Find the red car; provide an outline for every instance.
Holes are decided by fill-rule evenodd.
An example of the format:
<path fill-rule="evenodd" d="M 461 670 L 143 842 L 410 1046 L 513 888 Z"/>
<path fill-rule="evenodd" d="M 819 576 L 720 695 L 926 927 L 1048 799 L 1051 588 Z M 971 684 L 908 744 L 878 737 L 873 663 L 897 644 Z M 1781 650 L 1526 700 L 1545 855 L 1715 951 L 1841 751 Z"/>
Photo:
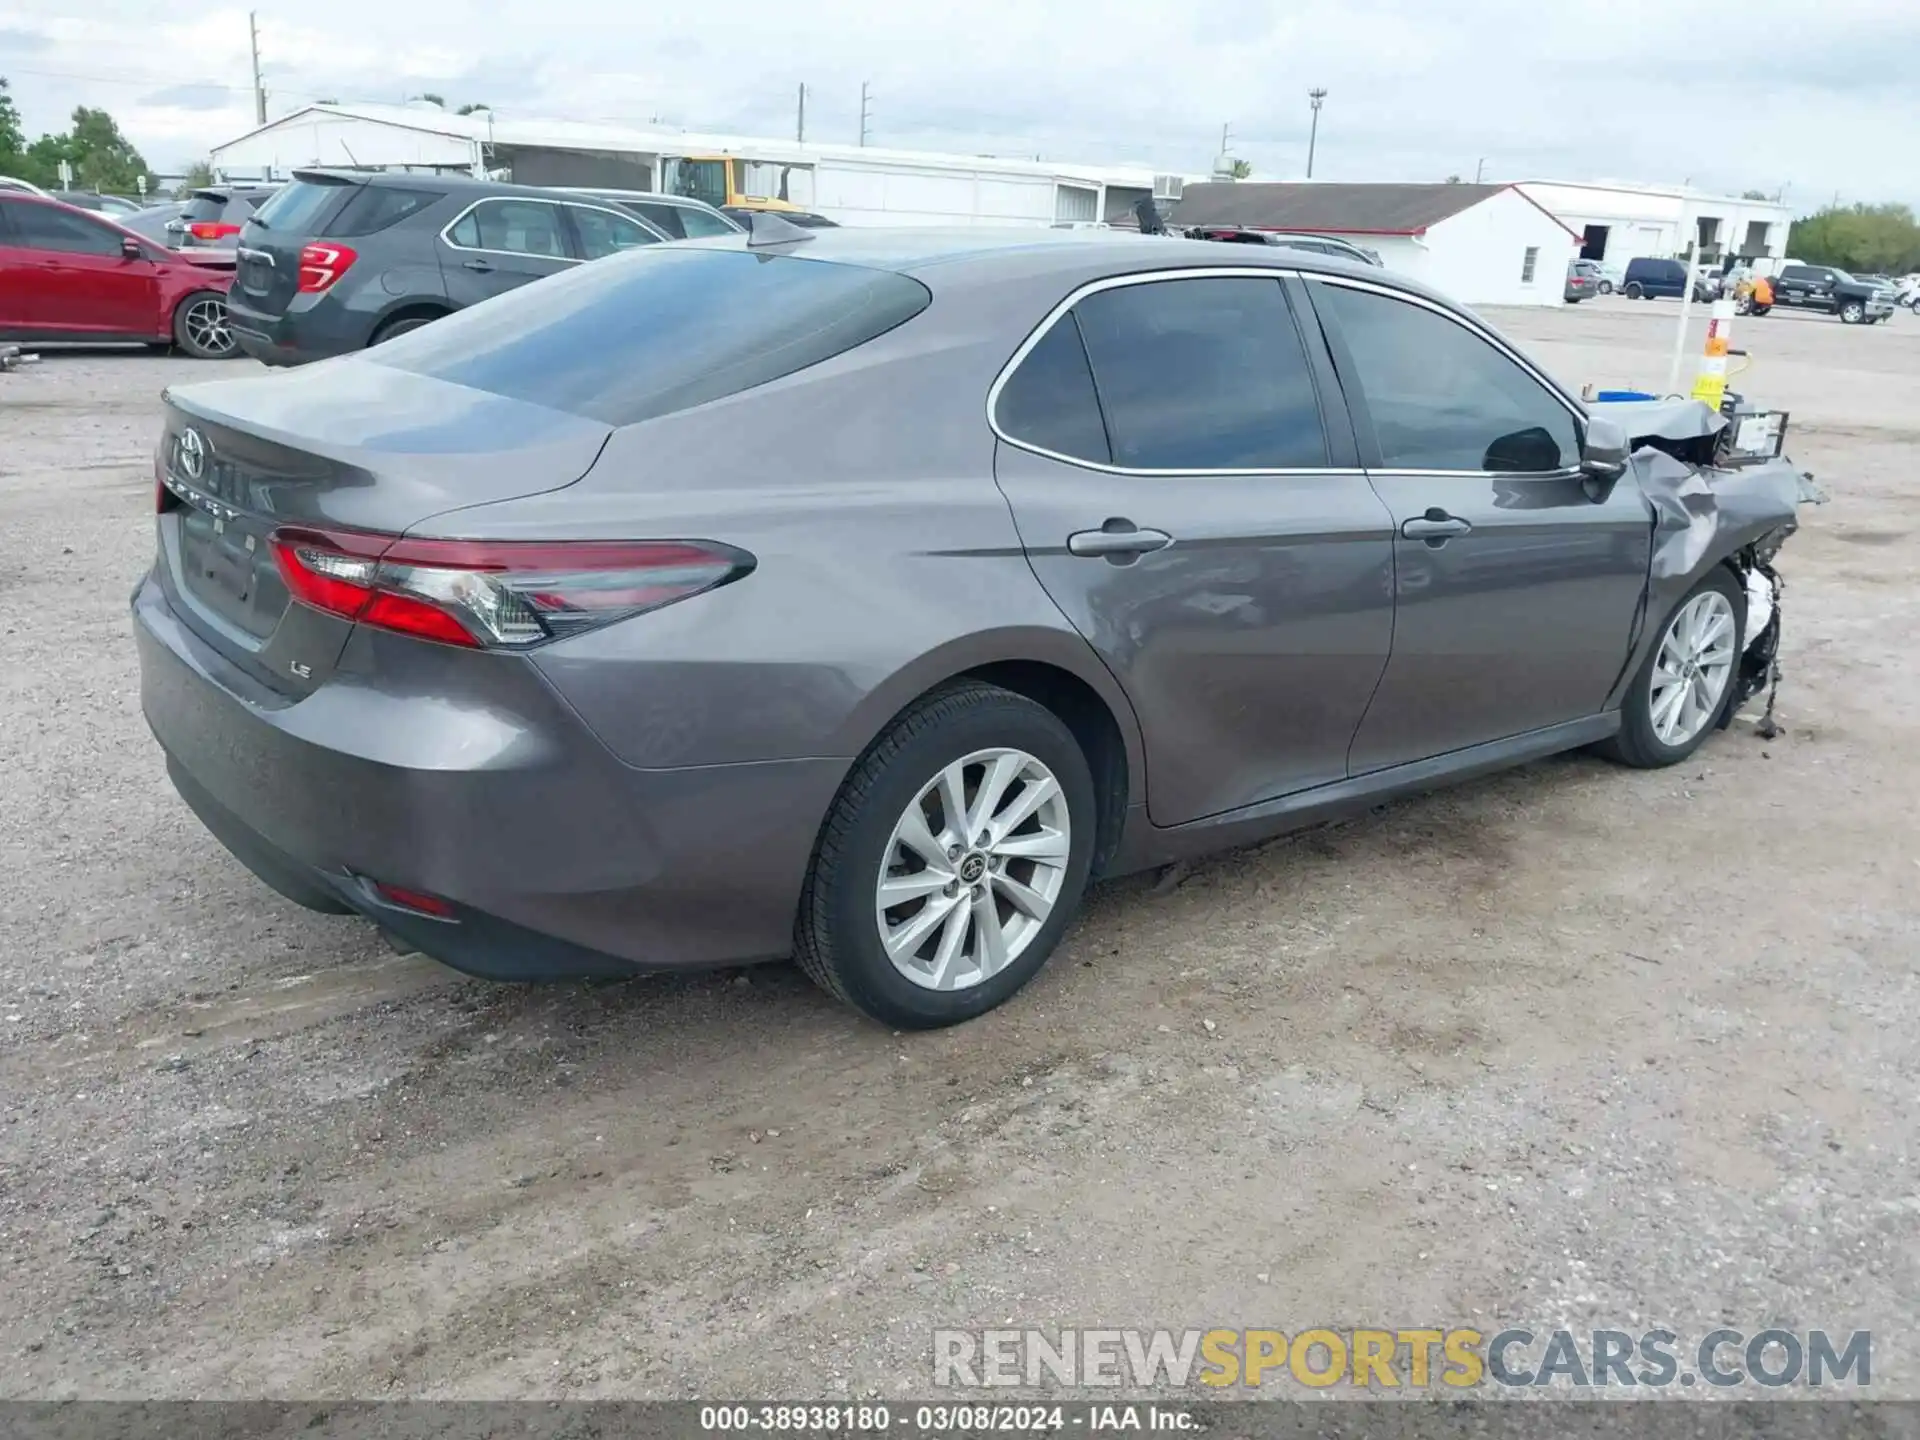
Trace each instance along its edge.
<path fill-rule="evenodd" d="M 227 323 L 226 293 L 233 279 L 232 256 L 188 258 L 165 249 L 89 211 L 23 192 L 0 191 L 0 341 L 134 341 L 174 346 L 199 359 L 223 359 L 240 353 Z"/>

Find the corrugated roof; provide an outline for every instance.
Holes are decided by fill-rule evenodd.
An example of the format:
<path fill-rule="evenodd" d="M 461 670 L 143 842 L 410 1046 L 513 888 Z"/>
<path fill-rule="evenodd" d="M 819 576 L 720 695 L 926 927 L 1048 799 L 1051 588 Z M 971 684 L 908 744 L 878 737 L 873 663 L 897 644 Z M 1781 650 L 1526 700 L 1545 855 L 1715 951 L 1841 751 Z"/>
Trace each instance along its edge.
<path fill-rule="evenodd" d="M 1407 184 L 1213 182 L 1187 185 L 1170 221 L 1180 226 L 1233 225 L 1265 229 L 1360 235 L 1414 235 L 1509 188 L 1499 184 Z"/>

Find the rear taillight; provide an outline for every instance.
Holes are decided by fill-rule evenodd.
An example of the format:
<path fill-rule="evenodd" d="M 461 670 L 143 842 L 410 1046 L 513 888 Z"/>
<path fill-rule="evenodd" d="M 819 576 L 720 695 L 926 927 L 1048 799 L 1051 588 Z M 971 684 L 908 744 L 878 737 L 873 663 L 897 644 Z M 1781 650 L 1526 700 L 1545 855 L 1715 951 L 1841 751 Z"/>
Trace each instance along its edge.
<path fill-rule="evenodd" d="M 329 243 L 312 243 L 303 247 L 299 255 L 298 290 L 302 293 L 320 293 L 328 289 L 357 259 L 357 252 L 350 247 Z"/>
<path fill-rule="evenodd" d="M 508 542 L 402 539 L 359 532 L 325 532 L 288 528 L 270 537 L 278 568 L 294 600 L 356 622 L 441 643 L 477 648 L 524 649 L 653 610 L 741 578 L 754 568 L 753 556 L 732 547 L 705 541 Z"/>
<path fill-rule="evenodd" d="M 211 242 L 240 233 L 240 226 L 228 223 L 203 221 L 190 223 L 187 230 L 195 239 L 206 242 Z"/>

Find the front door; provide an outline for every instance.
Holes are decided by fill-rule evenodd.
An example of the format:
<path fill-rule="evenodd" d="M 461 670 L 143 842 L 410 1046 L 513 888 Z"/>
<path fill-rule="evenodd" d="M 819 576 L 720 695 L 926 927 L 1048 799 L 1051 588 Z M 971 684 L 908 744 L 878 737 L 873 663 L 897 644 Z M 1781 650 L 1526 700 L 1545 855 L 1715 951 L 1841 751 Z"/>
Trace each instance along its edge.
<path fill-rule="evenodd" d="M 559 203 L 513 197 L 481 199 L 447 227 L 442 237 L 441 265 L 449 299 L 457 308 L 474 304 L 575 265 Z"/>
<path fill-rule="evenodd" d="M 151 260 L 127 256 L 122 231 L 77 210 L 37 201 L 9 204 L 11 245 L 26 253 L 30 282 L 23 300 L 25 326 L 42 331 L 94 336 L 155 336 L 161 332 L 155 264 Z"/>
<path fill-rule="evenodd" d="M 1031 342 L 995 395 L 996 471 L 1038 579 L 1126 690 L 1145 738 L 1149 816 L 1156 825 L 1176 825 L 1346 777 L 1346 751 L 1387 658 L 1392 632 L 1392 540 L 1386 511 L 1360 471 L 1324 352 L 1308 348 L 1285 282 L 1267 271 L 1188 278 L 1131 276 L 1090 287 Z"/>
<path fill-rule="evenodd" d="M 1353 744 L 1351 770 L 1364 773 L 1599 714 L 1624 661 L 1648 575 L 1652 518 L 1644 496 L 1629 479 L 1593 499 L 1578 468 L 1582 432 L 1576 410 L 1504 349 L 1441 306 L 1330 277 L 1310 283 L 1354 412 L 1361 453 L 1394 525 L 1397 607 L 1391 659 Z"/>

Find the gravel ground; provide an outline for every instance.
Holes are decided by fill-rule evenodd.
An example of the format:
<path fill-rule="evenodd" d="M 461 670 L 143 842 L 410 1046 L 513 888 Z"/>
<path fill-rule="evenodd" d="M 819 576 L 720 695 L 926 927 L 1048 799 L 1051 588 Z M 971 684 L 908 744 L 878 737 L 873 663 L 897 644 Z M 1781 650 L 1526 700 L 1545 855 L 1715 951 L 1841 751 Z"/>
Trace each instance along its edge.
<path fill-rule="evenodd" d="M 1873 1329 L 1875 1392 L 1920 1395 L 1910 1345 L 1920 1299 L 1911 1105 L 1920 1075 L 1920 842 L 1915 842 L 1920 322 L 1861 329 L 1780 313 L 1740 328 L 1758 358 L 1749 387 L 1793 411 L 1792 452 L 1835 492 L 1788 547 L 1783 735 L 1764 743 L 1740 723 L 1677 770 L 1638 774 L 1572 755 L 1198 866 L 1175 888 L 1137 879 L 1102 887 L 1043 977 L 1004 1010 L 954 1032 L 897 1036 L 837 1008 L 788 968 L 592 987 L 498 988 L 386 950 L 365 924 L 300 912 L 254 882 L 176 801 L 140 717 L 125 596 L 151 553 L 149 453 L 162 386 L 215 373 L 193 362 L 134 353 L 65 354 L 0 380 L 0 1396 L 486 1397 L 927 1394 L 933 1326 L 1468 1326 Z M 1657 302 L 1495 316 L 1572 383 L 1661 383 L 1675 310 Z"/>

